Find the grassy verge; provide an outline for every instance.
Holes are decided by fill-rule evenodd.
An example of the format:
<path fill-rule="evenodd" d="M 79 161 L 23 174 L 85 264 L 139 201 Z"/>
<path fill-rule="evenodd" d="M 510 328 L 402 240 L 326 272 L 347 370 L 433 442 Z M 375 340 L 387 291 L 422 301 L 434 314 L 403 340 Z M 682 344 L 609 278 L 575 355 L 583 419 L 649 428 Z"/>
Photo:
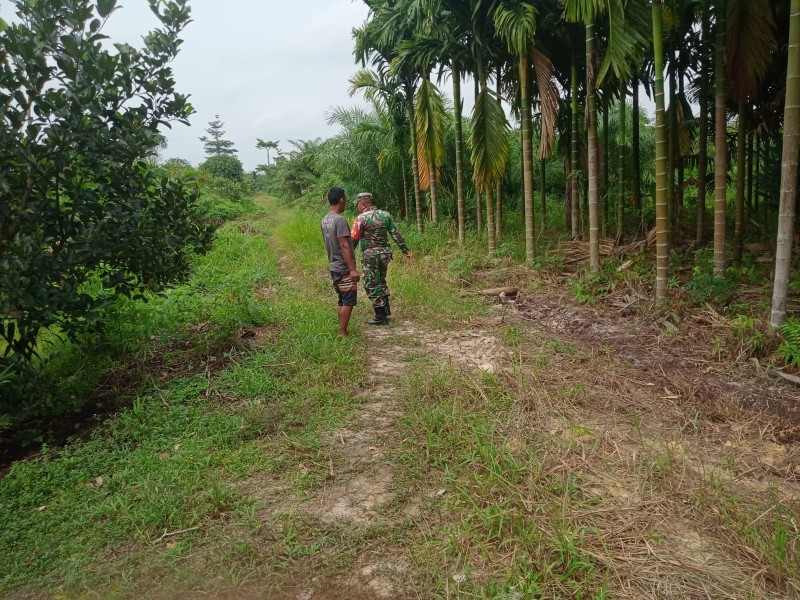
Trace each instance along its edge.
<path fill-rule="evenodd" d="M 321 433 L 344 421 L 352 408 L 352 391 L 363 361 L 355 342 L 337 340 L 330 304 L 285 280 L 279 273 L 277 255 L 267 242 L 276 225 L 275 219 L 256 218 L 224 226 L 211 253 L 200 261 L 190 282 L 150 305 L 122 305 L 114 319 L 116 342 L 136 347 L 144 331 L 152 343 L 141 352 L 168 342 L 161 335 L 180 336 L 191 342 L 190 354 L 179 352 L 180 362 L 198 362 L 185 376 L 162 378 L 158 370 L 148 375 L 151 382 L 129 407 L 86 439 L 59 449 L 46 449 L 38 459 L 16 463 L 0 484 L 0 595 L 8 597 L 51 597 L 56 589 L 66 598 L 95 594 L 105 597 L 135 597 L 195 585 L 230 591 L 242 583 L 241 579 L 278 568 L 281 551 L 257 565 L 254 537 L 263 525 L 253 518 L 253 498 L 242 490 L 242 482 L 253 476 L 272 477 L 297 493 L 317 485 L 327 471 L 327 464 L 318 456 Z M 247 347 L 239 338 L 243 329 L 255 336 Z M 208 354 L 209 347 L 225 350 Z"/>
<path fill-rule="evenodd" d="M 617 367 L 606 357 L 596 356 L 511 331 L 503 338 L 519 359 L 516 368 L 505 376 L 479 375 L 440 366 L 435 357 L 414 351 L 407 358 L 419 367 L 402 384 L 408 404 L 399 424 L 401 474 L 397 486 L 423 499 L 422 521 L 402 544 L 420 568 L 415 582 L 423 597 L 482 598 L 636 598 L 655 597 L 790 598 L 800 591 L 800 537 L 795 526 L 800 510 L 793 486 L 776 481 L 769 485 L 747 476 L 734 454 L 720 455 L 715 442 L 706 443 L 706 436 L 721 427 L 684 413 L 678 422 L 657 413 L 628 413 L 613 404 L 583 375 L 588 370 L 611 380 Z M 740 449 L 757 441 L 741 441 Z M 743 426 L 732 421 L 735 432 Z"/>
<path fill-rule="evenodd" d="M 418 254 L 410 261 L 404 259 L 397 248 L 393 248 L 395 257 L 388 270 L 388 282 L 393 298 L 393 306 L 402 310 L 403 314 L 437 322 L 443 327 L 485 312 L 485 307 L 471 298 L 460 293 L 455 284 L 459 278 L 448 266 L 460 252 L 449 238 L 450 233 L 447 224 L 439 227 L 430 226 L 425 234 L 419 234 L 408 225 L 402 232 L 411 250 Z M 285 249 L 293 255 L 296 265 L 306 274 L 315 277 L 313 284 L 319 293 L 330 294 L 330 286 L 325 255 L 320 246 L 319 221 L 324 214 L 319 211 L 304 211 L 285 214 L 285 222 L 278 232 L 278 240 Z M 359 289 L 359 307 L 355 315 L 369 313 L 369 301 L 362 289 Z M 480 252 L 476 249 L 466 250 L 476 261 L 481 261 Z"/>
<path fill-rule="evenodd" d="M 336 339 L 334 301 L 318 228 L 318 214 L 289 212 L 264 199 L 266 214 L 225 226 L 212 253 L 200 262 L 193 281 L 153 305 L 120 308 L 118 339 L 138 340 L 143 331 L 185 367 L 165 358 L 147 364 L 149 385 L 134 404 L 84 441 L 19 464 L 0 483 L 0 596 L 26 598 L 210 596 L 279 597 L 314 584 L 330 597 L 354 597 L 350 581 L 363 581 L 364 565 L 393 572 L 395 597 L 448 598 L 640 598 L 644 597 L 789 598 L 800 592 L 800 508 L 795 489 L 763 467 L 764 451 L 781 452 L 734 415 L 706 419 L 700 407 L 665 401 L 664 381 L 634 369 L 608 352 L 582 347 L 580 339 L 540 333 L 518 323 L 474 318 L 488 312 L 485 304 L 463 293 L 451 266 L 460 256 L 484 269 L 478 248 L 456 249 L 437 228 L 422 237 L 406 231 L 416 259 L 392 263 L 389 278 L 397 309 L 395 323 L 377 338 L 361 335 L 368 306 L 363 299 L 355 314 L 353 338 Z M 367 468 L 386 468 L 392 498 L 364 522 L 327 522 L 313 511 L 331 491 L 374 475 Z M 447 366 L 441 347 L 474 326 L 482 343 L 492 340 L 507 356 L 497 375 Z M 371 423 L 358 419 L 363 404 L 391 403 L 380 442 L 385 460 L 363 463 L 352 460 L 334 431 L 347 426 L 372 444 Z M 405 374 L 385 373 L 398 393 L 390 399 L 353 397 L 358 387 L 367 392 L 365 372 L 376 339 L 378 353 L 387 352 Z M 507 278 L 514 268 L 502 262 L 491 264 Z M 192 343 L 190 348 L 173 348 L 175 337 Z"/>

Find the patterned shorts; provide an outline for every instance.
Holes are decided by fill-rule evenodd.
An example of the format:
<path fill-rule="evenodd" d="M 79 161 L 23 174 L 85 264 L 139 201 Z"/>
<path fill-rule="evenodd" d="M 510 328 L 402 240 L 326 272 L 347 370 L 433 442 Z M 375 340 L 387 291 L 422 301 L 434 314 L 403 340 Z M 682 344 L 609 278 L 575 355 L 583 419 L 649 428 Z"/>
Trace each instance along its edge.
<path fill-rule="evenodd" d="M 345 272 L 337 272 L 331 271 L 331 275 L 333 282 L 333 286 L 337 293 L 339 306 L 356 306 L 357 300 L 357 283 L 353 281 L 350 276 L 349 271 Z"/>

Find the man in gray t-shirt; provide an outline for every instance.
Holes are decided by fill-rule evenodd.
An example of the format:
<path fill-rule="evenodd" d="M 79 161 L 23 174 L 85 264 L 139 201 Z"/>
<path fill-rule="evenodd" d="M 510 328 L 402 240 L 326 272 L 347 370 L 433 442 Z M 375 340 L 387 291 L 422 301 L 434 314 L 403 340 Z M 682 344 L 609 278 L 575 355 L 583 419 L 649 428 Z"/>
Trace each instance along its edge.
<path fill-rule="evenodd" d="M 357 284 L 361 276 L 356 267 L 353 242 L 350 233 L 350 228 L 346 220 L 342 215 L 346 206 L 346 198 L 344 190 L 335 187 L 330 190 L 328 195 L 330 210 L 322 220 L 321 229 L 329 261 L 329 268 L 335 289 L 338 295 L 338 306 L 339 336 L 349 336 L 347 329 L 353 308 L 357 301 Z"/>

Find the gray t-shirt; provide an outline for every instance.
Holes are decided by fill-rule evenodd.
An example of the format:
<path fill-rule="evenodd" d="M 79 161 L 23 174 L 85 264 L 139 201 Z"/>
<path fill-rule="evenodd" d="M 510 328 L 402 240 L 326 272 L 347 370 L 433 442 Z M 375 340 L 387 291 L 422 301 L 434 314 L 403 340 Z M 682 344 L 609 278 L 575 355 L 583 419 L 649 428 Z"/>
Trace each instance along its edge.
<path fill-rule="evenodd" d="M 330 269 L 333 272 L 344 273 L 350 270 L 345 261 L 337 238 L 347 236 L 352 256 L 354 256 L 354 247 L 353 242 L 350 236 L 350 229 L 347 220 L 339 214 L 333 213 L 328 213 L 322 220 L 321 225 L 321 229 L 329 261 Z"/>

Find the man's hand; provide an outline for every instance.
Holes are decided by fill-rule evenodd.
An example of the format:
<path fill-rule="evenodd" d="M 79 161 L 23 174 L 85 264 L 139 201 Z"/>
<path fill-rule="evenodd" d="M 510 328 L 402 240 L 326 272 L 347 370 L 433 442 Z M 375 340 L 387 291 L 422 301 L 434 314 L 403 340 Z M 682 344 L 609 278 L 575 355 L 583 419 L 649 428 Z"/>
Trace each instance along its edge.
<path fill-rule="evenodd" d="M 410 252 L 403 253 L 404 258 L 407 259 L 412 259 L 413 257 L 412 253 L 409 251 Z"/>
<path fill-rule="evenodd" d="M 352 269 L 354 270 L 350 270 L 349 275 L 353 282 L 358 282 L 360 279 L 360 274 L 358 270 Z"/>

